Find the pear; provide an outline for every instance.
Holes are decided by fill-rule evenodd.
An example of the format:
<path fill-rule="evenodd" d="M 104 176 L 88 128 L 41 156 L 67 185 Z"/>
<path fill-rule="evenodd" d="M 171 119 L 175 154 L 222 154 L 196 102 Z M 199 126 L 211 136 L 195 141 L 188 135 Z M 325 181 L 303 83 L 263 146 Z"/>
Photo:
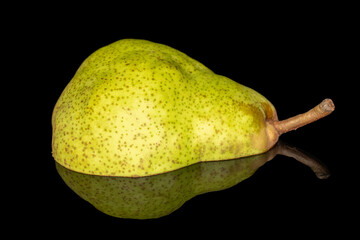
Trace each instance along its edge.
<path fill-rule="evenodd" d="M 200 63 L 181 52 L 165 45 L 137 39 L 124 39 L 99 49 L 89 56 L 81 65 L 62 93 L 53 110 L 52 121 L 53 132 L 52 141 L 52 153 L 55 161 L 68 169 L 87 174 L 106 176 L 141 177 L 159 174 L 171 171 L 200 162 L 234 159 L 264 153 L 273 147 L 281 134 L 292 130 L 326 116 L 334 110 L 334 103 L 328 98 L 308 112 L 279 122 L 274 106 L 261 94 L 226 77 L 216 74 Z"/>
<path fill-rule="evenodd" d="M 224 190 L 233 186 L 250 177 L 262 166 L 267 162 L 273 159 L 277 154 L 289 156 L 310 167 L 319 179 L 325 179 L 330 176 L 328 169 L 320 161 L 303 151 L 281 142 L 278 142 L 272 149 L 262 154 L 233 160 L 223 161 L 202 162 L 170 172 L 146 177 L 136 178 L 122 177 L 100 176 L 85 174 L 72 171 L 56 163 L 56 167 L 59 174 L 66 184 L 78 195 L 83 199 L 87 201 L 100 211 L 108 215 L 120 218 L 143 219 L 159 218 L 170 214 L 178 209 L 187 201 L 198 195 L 209 192 Z"/>

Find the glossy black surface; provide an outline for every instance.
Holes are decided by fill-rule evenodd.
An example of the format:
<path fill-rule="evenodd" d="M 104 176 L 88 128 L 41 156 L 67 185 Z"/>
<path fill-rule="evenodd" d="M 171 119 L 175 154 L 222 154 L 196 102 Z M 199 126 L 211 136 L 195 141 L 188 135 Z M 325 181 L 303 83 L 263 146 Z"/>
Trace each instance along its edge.
<path fill-rule="evenodd" d="M 236 234 L 240 237 L 245 233 L 255 236 L 260 233 L 276 236 L 289 234 L 289 238 L 304 235 L 329 236 L 336 233 L 346 234 L 353 229 L 350 217 L 357 217 L 356 192 L 358 188 L 350 178 L 354 177 L 356 155 L 346 155 L 354 150 L 349 144 L 345 134 L 354 133 L 353 124 L 341 122 L 345 116 L 350 117 L 345 109 L 348 105 L 344 99 L 348 96 L 345 91 L 348 84 L 348 69 L 352 67 L 346 60 L 348 29 L 338 25 L 336 19 L 322 20 L 314 15 L 312 19 L 300 18 L 253 22 L 248 24 L 236 18 L 222 22 L 204 20 L 195 24 L 181 24 L 173 29 L 171 25 L 163 28 L 128 26 L 125 21 L 108 28 L 102 23 L 93 27 L 84 22 L 75 24 L 56 23 L 32 44 L 31 55 L 40 55 L 38 71 L 34 71 L 34 83 L 39 88 L 32 96 L 32 105 L 38 108 L 32 117 L 30 130 L 37 138 L 36 142 L 29 134 L 26 139 L 33 144 L 31 160 L 26 159 L 24 169 L 33 169 L 21 187 L 19 201 L 21 206 L 19 216 L 29 222 L 36 216 L 53 229 L 60 232 L 74 229 L 79 232 L 92 230 L 116 232 L 121 236 L 126 232 L 163 236 L 167 229 L 180 236 L 191 230 L 202 233 L 227 233 Z M 180 209 L 169 215 L 155 220 L 133 220 L 114 218 L 102 213 L 74 193 L 62 180 L 56 171 L 51 154 L 51 113 L 57 99 L 84 59 L 94 51 L 121 38 L 141 38 L 169 45 L 185 53 L 204 64 L 216 73 L 224 75 L 261 93 L 275 105 L 280 120 L 308 110 L 326 98 L 330 98 L 334 101 L 336 108 L 333 114 L 312 124 L 281 136 L 282 140 L 312 154 L 322 161 L 331 172 L 331 176 L 324 180 L 318 179 L 308 167 L 285 156 L 278 156 L 258 170 L 252 177 L 226 190 L 200 195 L 188 201 Z"/>

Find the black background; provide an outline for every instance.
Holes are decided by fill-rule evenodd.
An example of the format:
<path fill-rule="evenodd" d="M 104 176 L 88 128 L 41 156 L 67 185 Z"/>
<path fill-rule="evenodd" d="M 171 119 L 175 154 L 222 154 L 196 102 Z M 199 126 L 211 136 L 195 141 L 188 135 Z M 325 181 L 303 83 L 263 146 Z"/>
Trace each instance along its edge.
<path fill-rule="evenodd" d="M 174 236 L 192 234 L 189 230 L 202 234 L 230 234 L 241 237 L 245 234 L 257 235 L 261 233 L 276 236 L 284 235 L 289 237 L 303 235 L 329 236 L 336 233 L 347 234 L 354 228 L 350 217 L 356 217 L 355 190 L 352 172 L 357 158 L 355 154 L 345 155 L 354 150 L 348 143 L 350 136 L 355 134 L 356 126 L 344 120 L 355 116 L 346 109 L 353 107 L 347 90 L 353 78 L 348 74 L 354 66 L 350 60 L 353 49 L 351 44 L 353 40 L 352 15 L 345 9 L 334 6 L 309 6 L 299 9 L 291 7 L 285 11 L 280 9 L 254 8 L 250 13 L 245 9 L 230 10 L 233 6 L 223 6 L 218 10 L 215 5 L 211 10 L 202 8 L 192 11 L 186 8 L 177 12 L 167 11 L 153 12 L 144 8 L 146 13 L 119 7 L 119 13 L 99 15 L 95 10 L 84 15 L 81 8 L 71 12 L 48 11 L 30 23 L 24 21 L 22 27 L 28 31 L 18 30 L 17 47 L 22 55 L 21 64 L 26 70 L 23 78 L 24 102 L 20 107 L 31 112 L 20 117 L 21 129 L 25 129 L 20 145 L 26 143 L 26 148 L 18 148 L 14 154 L 25 154 L 20 161 L 14 161 L 16 165 L 22 164 L 21 183 L 12 189 L 20 197 L 15 197 L 17 208 L 15 224 L 20 222 L 32 223 L 52 229 L 55 234 L 74 231 L 80 234 L 92 232 L 122 234 L 129 231 L 136 236 L 143 234 L 147 237 L 170 234 L 165 231 L 170 230 Z M 80 198 L 65 184 L 57 173 L 51 153 L 51 114 L 57 99 L 84 59 L 99 48 L 123 38 L 140 38 L 169 45 L 189 55 L 219 74 L 224 75 L 261 93 L 275 105 L 280 120 L 306 111 L 319 103 L 325 98 L 332 98 L 337 109 L 330 116 L 295 131 L 283 135 L 281 139 L 316 156 L 331 170 L 331 178 L 319 181 L 309 168 L 290 158 L 279 156 L 259 169 L 252 177 L 227 190 L 200 195 L 188 201 L 178 210 L 163 218 L 151 220 L 139 220 L 119 219 L 105 215 Z M 36 228 L 30 228 L 32 233 L 37 232 Z"/>

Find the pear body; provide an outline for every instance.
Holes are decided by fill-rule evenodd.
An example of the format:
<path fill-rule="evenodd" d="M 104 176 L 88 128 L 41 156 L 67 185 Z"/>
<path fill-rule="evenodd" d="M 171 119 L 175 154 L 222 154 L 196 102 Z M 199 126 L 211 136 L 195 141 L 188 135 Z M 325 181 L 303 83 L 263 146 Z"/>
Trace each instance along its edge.
<path fill-rule="evenodd" d="M 269 133 L 269 122 L 278 120 L 275 109 L 267 99 L 257 92 L 226 77 L 216 74 L 200 63 L 181 52 L 170 47 L 144 40 L 124 39 L 97 50 L 84 61 L 61 95 L 54 108 L 52 120 L 53 131 L 52 148 L 54 159 L 64 167 L 78 172 L 95 175 L 133 177 L 148 176 L 172 171 L 199 162 L 231 159 L 263 153 L 272 147 L 277 142 L 277 137 Z"/>

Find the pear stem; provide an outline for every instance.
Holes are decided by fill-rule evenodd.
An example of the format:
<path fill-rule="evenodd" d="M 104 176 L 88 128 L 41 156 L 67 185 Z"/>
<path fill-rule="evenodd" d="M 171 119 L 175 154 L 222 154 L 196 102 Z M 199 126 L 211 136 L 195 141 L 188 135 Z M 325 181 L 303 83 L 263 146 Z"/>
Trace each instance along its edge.
<path fill-rule="evenodd" d="M 307 112 L 298 115 L 284 120 L 278 121 L 274 121 L 273 124 L 279 135 L 291 131 L 308 124 L 313 122 L 326 116 L 333 112 L 335 108 L 333 101 L 330 99 L 325 99 L 319 104 Z"/>

